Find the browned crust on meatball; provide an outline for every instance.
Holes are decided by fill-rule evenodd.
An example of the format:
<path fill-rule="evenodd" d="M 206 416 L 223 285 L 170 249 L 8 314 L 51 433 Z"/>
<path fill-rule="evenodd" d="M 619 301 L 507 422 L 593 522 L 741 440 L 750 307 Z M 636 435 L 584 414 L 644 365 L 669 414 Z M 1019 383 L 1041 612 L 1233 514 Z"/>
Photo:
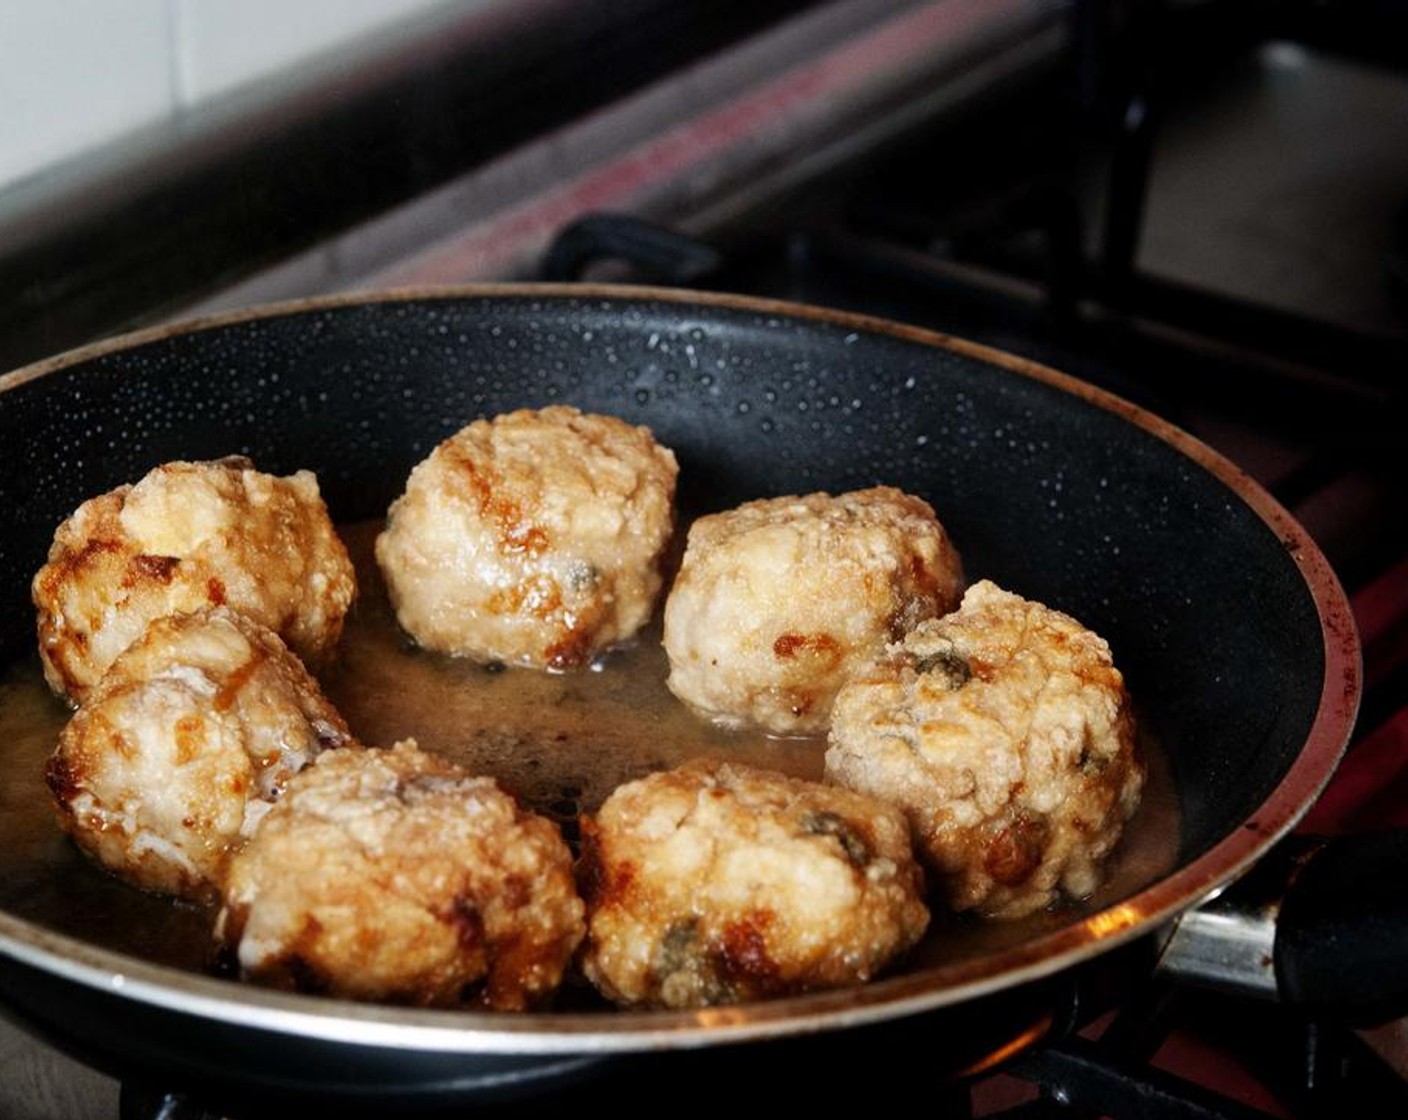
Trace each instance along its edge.
<path fill-rule="evenodd" d="M 727 724 L 750 724 L 778 734 L 802 734 L 825 730 L 836 692 L 848 676 L 923 619 L 954 608 L 964 585 L 961 561 L 930 505 L 916 496 L 883 486 L 833 496 L 824 493 L 760 500 L 698 519 L 691 527 L 680 571 L 665 605 L 664 642 L 670 662 L 669 689 L 702 716 Z"/>
<path fill-rule="evenodd" d="M 289 790 L 231 865 L 216 933 L 235 956 L 245 977 L 270 986 L 361 999 L 430 1006 L 471 1006 L 514 1011 L 540 1006 L 553 995 L 583 934 L 582 907 L 573 879 L 570 853 L 554 824 L 523 810 L 489 778 L 478 778 L 408 742 L 386 751 L 330 752 L 288 784 Z"/>
<path fill-rule="evenodd" d="M 324 748 L 351 744 L 350 731 L 302 665 L 271 631 L 222 607 L 155 620 L 115 663 L 65 727 L 44 773 L 61 825 L 84 852 L 116 874 L 143 889 L 198 899 L 212 897 L 229 854 L 245 839 L 262 804 L 276 798 L 289 775 Z"/>
<path fill-rule="evenodd" d="M 678 467 L 672 452 L 657 443 L 648 429 L 558 404 L 539 410 L 523 409 L 474 422 L 444 441 L 412 471 L 404 494 L 390 507 L 387 527 L 377 540 L 377 558 L 401 626 L 424 648 L 477 660 L 559 670 L 585 665 L 601 651 L 634 635 L 649 619 L 661 586 L 664 554 L 673 526 L 672 504 Z"/>
<path fill-rule="evenodd" d="M 205 463 L 173 462 L 157 467 L 136 484 L 121 487 L 87 501 L 57 529 L 47 561 L 32 582 L 41 660 L 51 688 L 77 703 L 116 658 L 154 618 L 228 604 L 276 632 L 305 660 L 319 661 L 337 644 L 356 589 L 351 562 L 331 523 L 312 474 L 305 471 L 282 479 L 256 471 L 247 459 L 234 457 Z"/>
<path fill-rule="evenodd" d="M 583 818 L 578 880 L 588 907 L 588 936 L 581 955 L 584 973 L 607 998 L 626 1006 L 698 1007 L 865 983 L 917 941 L 928 924 L 922 880 L 902 814 L 870 798 L 738 764 L 703 759 L 620 787 L 593 818 Z"/>
<path fill-rule="evenodd" d="M 981 581 L 970 588 L 959 611 L 923 624 L 852 680 L 838 695 L 826 761 L 828 779 L 882 797 L 905 809 L 921 851 L 951 906 L 1003 918 L 1020 917 L 1064 897 L 1085 898 L 1100 884 L 1105 863 L 1139 801 L 1144 773 L 1135 751 L 1135 727 L 1130 700 L 1107 643 L 1070 617 Z"/>

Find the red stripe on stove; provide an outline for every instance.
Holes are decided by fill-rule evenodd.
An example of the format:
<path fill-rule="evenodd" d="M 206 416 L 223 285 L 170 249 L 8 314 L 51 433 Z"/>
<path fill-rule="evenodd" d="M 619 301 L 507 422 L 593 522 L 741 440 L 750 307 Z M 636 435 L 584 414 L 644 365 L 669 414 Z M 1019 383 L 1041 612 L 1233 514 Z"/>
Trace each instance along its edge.
<path fill-rule="evenodd" d="M 542 246 L 568 223 L 587 213 L 612 209 L 630 211 L 653 190 L 681 181 L 691 167 L 706 166 L 710 159 L 755 137 L 824 110 L 827 103 L 852 97 L 873 73 L 905 70 L 964 37 L 962 32 L 992 19 L 992 0 L 927 5 L 790 72 L 717 110 L 699 116 L 540 197 L 485 222 L 375 277 L 376 286 L 454 282 L 495 275 L 509 260 L 522 255 L 525 245 Z M 1007 6 L 1020 11 L 1022 6 L 1008 1 Z"/>
<path fill-rule="evenodd" d="M 1367 831 L 1408 826 L 1408 709 L 1404 709 L 1389 721 L 1367 735 L 1346 758 L 1325 792 L 1300 825 L 1299 831 L 1316 834 L 1330 834 Z"/>
<path fill-rule="evenodd" d="M 1364 650 L 1365 674 L 1366 685 L 1370 687 L 1408 659 L 1408 558 L 1404 558 L 1352 597 L 1352 605 Z"/>

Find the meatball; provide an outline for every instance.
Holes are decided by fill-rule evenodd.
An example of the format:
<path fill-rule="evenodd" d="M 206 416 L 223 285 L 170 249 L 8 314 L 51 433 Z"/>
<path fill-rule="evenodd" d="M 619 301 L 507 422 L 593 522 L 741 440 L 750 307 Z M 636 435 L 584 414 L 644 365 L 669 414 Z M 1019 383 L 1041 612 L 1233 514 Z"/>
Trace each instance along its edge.
<path fill-rule="evenodd" d="M 752 724 L 777 734 L 803 734 L 826 729 L 836 691 L 857 668 L 924 619 L 953 609 L 964 585 L 960 559 L 930 506 L 922 500 L 886 486 L 834 496 L 823 493 L 750 502 L 732 511 L 700 518 L 691 528 L 681 569 L 666 603 L 663 640 L 670 664 L 668 688 L 700 714 L 724 723 Z"/>
<path fill-rule="evenodd" d="M 655 442 L 647 428 L 554 405 L 540 411 L 522 410 L 474 422 L 441 444 L 411 472 L 405 493 L 390 508 L 387 527 L 377 540 L 376 554 L 401 626 L 422 647 L 487 663 L 499 662 L 557 670 L 585 664 L 606 647 L 630 637 L 650 618 L 662 583 L 661 562 L 672 528 L 672 504 L 678 468 L 673 453 Z"/>
<path fill-rule="evenodd" d="M 477 1005 L 496 1010 L 520 1010 L 539 1004 L 556 989 L 583 933 L 583 905 L 575 890 L 570 853 L 555 825 L 524 811 L 489 778 L 475 777 L 408 741 L 386 750 L 328 752 L 297 777 L 231 865 L 215 934 L 231 949 L 245 977 L 268 984 L 353 998 L 436 1006 Z"/>
<path fill-rule="evenodd" d="M 109 665 L 157 617 L 224 603 L 276 631 L 302 658 L 316 660 L 337 644 L 356 589 L 352 565 L 331 524 L 314 475 L 304 470 L 284 479 L 256 471 L 247 459 L 233 457 L 213 462 L 168 462 L 135 483 L 87 501 L 58 528 L 46 565 L 37 573 L 32 586 L 44 672 L 52 688 L 76 703 L 99 681 Z"/>
<path fill-rule="evenodd" d="M 888 800 L 907 812 L 918 845 L 953 907 L 1003 918 L 1021 917 L 1065 896 L 1086 897 L 1100 884 L 1103 864 L 1140 799 L 1144 771 L 1134 754 L 1134 723 L 1125 686 L 1105 641 L 1066 615 L 981 581 L 968 590 L 958 612 L 923 624 L 843 688 L 836 702 L 825 764 L 828 779 Z"/>
<path fill-rule="evenodd" d="M 588 904 L 588 934 L 581 962 L 586 975 L 607 998 L 624 1005 L 699 1007 L 864 983 L 920 939 L 928 924 L 921 871 L 912 854 L 908 828 L 901 812 L 866 796 L 736 764 L 696 761 L 622 786 L 607 799 L 595 820 L 584 820 L 581 875 Z"/>
<path fill-rule="evenodd" d="M 293 774 L 325 748 L 349 744 L 349 730 L 302 665 L 272 631 L 223 607 L 157 620 L 116 661 L 65 728 L 45 772 L 63 826 L 85 852 L 122 877 L 145 889 L 196 898 L 213 895 L 231 850 L 239 846 Z"/>

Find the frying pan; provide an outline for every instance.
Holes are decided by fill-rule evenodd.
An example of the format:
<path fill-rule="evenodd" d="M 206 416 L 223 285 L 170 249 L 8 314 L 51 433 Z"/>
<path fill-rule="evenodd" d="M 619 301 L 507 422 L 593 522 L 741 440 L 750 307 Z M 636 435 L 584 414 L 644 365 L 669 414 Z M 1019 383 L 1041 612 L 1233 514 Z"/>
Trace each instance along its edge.
<path fill-rule="evenodd" d="M 1289 515 L 1231 464 L 1183 432 L 1115 397 L 1035 364 L 921 330 L 849 314 L 731 296 L 578 285 L 503 286 L 304 302 L 142 332 L 31 366 L 0 379 L 0 660 L 13 674 L 37 673 L 28 585 L 60 520 L 82 501 L 172 459 L 247 453 L 265 471 L 315 470 L 337 521 L 380 518 L 412 467 L 440 440 L 476 416 L 563 401 L 646 425 L 679 456 L 684 510 L 722 509 L 758 496 L 894 484 L 930 500 L 962 552 L 970 578 L 985 577 L 1072 614 L 1109 639 L 1163 774 L 1169 805 L 1135 817 L 1126 843 L 1161 850 L 1092 900 L 1015 927 L 958 927 L 955 953 L 930 955 L 865 988 L 693 1012 L 614 1012 L 585 1008 L 512 1016 L 363 1005 L 256 989 L 174 960 L 167 942 L 194 920 L 177 906 L 138 920 L 93 900 L 116 890 L 31 819 L 43 787 L 7 741 L 0 813 L 0 997 L 13 1015 L 98 1064 L 183 1079 L 307 1092 L 496 1088 L 565 1075 L 593 1058 L 867 1029 L 924 1014 L 971 1026 L 1045 981 L 1166 929 L 1177 916 L 1243 873 L 1289 830 L 1326 782 L 1350 734 L 1360 691 L 1358 642 L 1345 597 L 1322 555 Z"/>

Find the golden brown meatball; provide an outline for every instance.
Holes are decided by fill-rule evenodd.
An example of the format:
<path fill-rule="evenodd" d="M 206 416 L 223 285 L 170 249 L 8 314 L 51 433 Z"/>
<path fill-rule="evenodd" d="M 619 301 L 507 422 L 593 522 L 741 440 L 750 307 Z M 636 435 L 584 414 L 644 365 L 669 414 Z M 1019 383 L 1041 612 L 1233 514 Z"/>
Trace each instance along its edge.
<path fill-rule="evenodd" d="M 980 581 L 969 589 L 958 612 L 923 624 L 841 690 L 834 711 L 825 767 L 828 779 L 893 802 L 907 812 L 918 844 L 954 908 L 1005 918 L 1021 916 L 1051 904 L 1061 893 L 1076 899 L 1089 895 L 1101 881 L 1102 865 L 1139 801 L 1144 773 L 1134 754 L 1134 724 L 1124 683 L 1105 641 L 1066 615 Z"/>
<path fill-rule="evenodd" d="M 157 620 L 119 657 L 66 726 L 45 773 L 64 827 L 87 853 L 119 875 L 145 889 L 196 898 L 213 894 L 230 852 L 245 839 L 291 776 L 323 749 L 351 742 L 347 727 L 301 664 L 272 632 L 224 607 Z"/>
<path fill-rule="evenodd" d="M 405 494 L 394 503 L 375 551 L 401 625 L 422 648 L 480 660 L 560 670 L 584 664 L 606 647 L 630 637 L 649 619 L 662 582 L 661 559 L 672 528 L 672 503 L 678 467 L 672 452 L 656 443 L 647 429 L 562 405 L 536 411 L 522 410 L 475 422 L 445 441 L 411 473 Z"/>
<path fill-rule="evenodd" d="M 539 1004 L 556 989 L 582 935 L 582 903 L 576 892 L 569 852 L 554 824 L 525 812 L 489 778 L 475 777 L 407 741 L 389 750 L 327 752 L 295 779 L 248 844 L 231 863 L 216 934 L 232 949 L 245 976 L 260 982 L 360 999 L 442 1006 L 477 1004 L 496 1010 L 519 1010 Z"/>
<path fill-rule="evenodd" d="M 695 762 L 619 787 L 593 820 L 584 821 L 583 879 L 590 925 L 582 959 L 585 974 L 610 1000 L 627 1005 L 698 1007 L 864 983 L 920 939 L 928 923 L 921 872 L 912 855 L 907 826 L 901 813 L 875 800 L 847 791 L 736 764 Z"/>
<path fill-rule="evenodd" d="M 682 567 L 666 603 L 663 641 L 670 660 L 669 689 L 702 715 L 726 723 L 750 723 L 775 733 L 807 733 L 826 729 L 836 691 L 852 672 L 924 619 L 953 609 L 964 585 L 961 561 L 928 503 L 893 488 L 879 487 L 832 497 L 824 493 L 751 502 L 731 511 L 698 519 L 691 528 Z"/>
<path fill-rule="evenodd" d="M 284 479 L 258 472 L 247 459 L 234 457 L 214 462 L 172 462 L 156 468 L 138 482 L 87 501 L 58 529 L 46 563 L 32 584 L 44 673 L 54 690 L 77 702 L 96 684 L 109 665 L 157 617 L 225 604 L 276 631 L 301 658 L 317 659 L 336 645 L 356 589 L 352 565 L 330 522 L 313 474 L 304 470 Z"/>

